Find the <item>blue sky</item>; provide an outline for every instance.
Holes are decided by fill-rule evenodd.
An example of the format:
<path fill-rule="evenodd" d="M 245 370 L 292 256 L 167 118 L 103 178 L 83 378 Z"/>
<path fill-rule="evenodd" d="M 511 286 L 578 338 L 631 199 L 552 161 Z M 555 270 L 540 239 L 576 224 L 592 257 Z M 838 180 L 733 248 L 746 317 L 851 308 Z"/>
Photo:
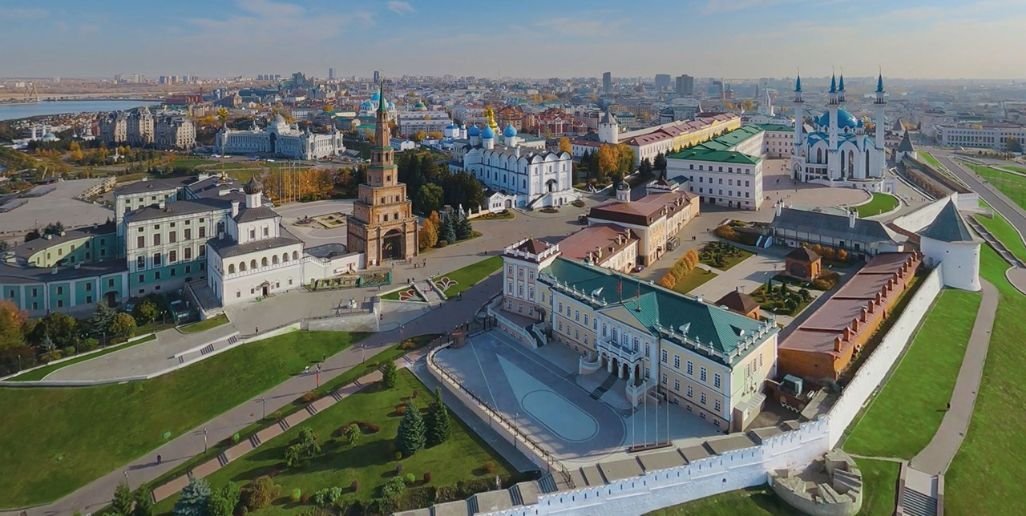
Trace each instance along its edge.
<path fill-rule="evenodd" d="M 872 75 L 880 65 L 887 76 L 915 78 L 1026 78 L 1026 0 L 936 1 L 830 0 L 617 0 L 563 1 L 551 0 L 485 1 L 447 0 L 180 0 L 168 1 L 90 0 L 0 1 L 0 74 L 7 76 L 109 76 L 116 73 L 191 74 L 213 76 L 301 71 L 324 77 L 330 65 L 341 75 L 369 75 L 375 68 L 388 75 L 410 74 L 539 77 L 595 76 L 608 69 L 618 76 L 648 76 L 663 73 L 740 78 L 791 76 L 799 66 L 804 75 L 827 75 L 834 66 L 851 75 Z"/>

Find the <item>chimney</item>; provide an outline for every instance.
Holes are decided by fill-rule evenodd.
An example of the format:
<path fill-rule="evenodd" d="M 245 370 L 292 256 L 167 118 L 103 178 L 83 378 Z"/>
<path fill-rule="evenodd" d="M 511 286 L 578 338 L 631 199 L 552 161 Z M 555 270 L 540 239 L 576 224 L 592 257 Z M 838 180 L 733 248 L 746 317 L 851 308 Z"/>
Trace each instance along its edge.
<path fill-rule="evenodd" d="M 868 304 L 868 313 L 873 314 L 871 313 L 875 313 L 875 307 L 876 303 L 875 302 L 871 300 Z"/>
<path fill-rule="evenodd" d="M 866 307 L 862 307 L 861 309 L 861 313 L 860 318 L 862 322 L 866 322 L 867 320 L 868 311 L 867 311 Z M 872 306 L 871 303 L 870 306 Z"/>
<path fill-rule="evenodd" d="M 851 338 L 852 334 L 852 330 L 850 327 L 846 326 L 843 331 L 843 339 L 848 342 Z"/>
<path fill-rule="evenodd" d="M 841 351 L 842 344 L 842 340 L 840 336 L 836 336 L 834 340 L 834 351 L 839 352 Z"/>
<path fill-rule="evenodd" d="M 857 333 L 859 330 L 859 320 L 860 319 L 856 318 L 852 320 L 851 327 L 852 333 Z"/>
<path fill-rule="evenodd" d="M 239 212 L 239 208 L 240 204 L 238 200 L 232 200 L 231 203 L 231 214 L 232 218 L 237 216 Z"/>

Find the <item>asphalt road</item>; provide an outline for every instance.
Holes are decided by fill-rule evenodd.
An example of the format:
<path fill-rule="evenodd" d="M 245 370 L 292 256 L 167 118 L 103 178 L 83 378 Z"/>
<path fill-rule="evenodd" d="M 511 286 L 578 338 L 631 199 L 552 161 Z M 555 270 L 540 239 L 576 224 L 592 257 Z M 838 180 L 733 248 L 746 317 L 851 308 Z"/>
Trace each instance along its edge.
<path fill-rule="evenodd" d="M 970 169 L 951 157 L 951 155 L 940 149 L 931 149 L 931 153 L 937 158 L 940 163 L 982 197 L 996 211 L 1005 217 L 1021 234 L 1026 235 L 1026 212 L 1020 207 L 995 188 L 983 181 Z"/>

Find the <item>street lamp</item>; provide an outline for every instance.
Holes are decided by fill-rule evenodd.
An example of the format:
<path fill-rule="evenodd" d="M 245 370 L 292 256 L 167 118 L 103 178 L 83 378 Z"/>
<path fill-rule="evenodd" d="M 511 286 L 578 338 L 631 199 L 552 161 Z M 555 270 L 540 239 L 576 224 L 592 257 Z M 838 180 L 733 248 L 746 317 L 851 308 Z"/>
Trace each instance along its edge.
<path fill-rule="evenodd" d="M 261 397 L 259 400 L 261 402 L 262 406 L 262 415 L 261 419 L 265 419 L 266 417 L 266 398 Z"/>
<path fill-rule="evenodd" d="M 208 434 L 207 429 L 205 426 L 203 429 L 204 448 L 204 452 L 205 454 L 208 450 Z"/>

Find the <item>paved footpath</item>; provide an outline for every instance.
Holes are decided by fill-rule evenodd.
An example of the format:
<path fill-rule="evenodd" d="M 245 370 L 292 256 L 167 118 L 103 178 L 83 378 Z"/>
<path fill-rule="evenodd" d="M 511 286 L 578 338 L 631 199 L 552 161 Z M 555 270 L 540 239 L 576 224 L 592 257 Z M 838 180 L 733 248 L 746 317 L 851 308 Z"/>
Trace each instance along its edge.
<path fill-rule="evenodd" d="M 944 474 L 958 450 L 968 430 L 982 377 L 999 300 L 999 296 L 995 286 L 981 279 L 983 296 L 953 391 L 948 409 L 937 431 L 928 445 L 910 461 L 910 467 L 914 469 L 930 475 Z"/>
<path fill-rule="evenodd" d="M 144 456 L 82 487 L 51 504 L 25 510 L 26 516 L 45 515 L 65 515 L 80 511 L 84 513 L 96 511 L 109 504 L 115 487 L 125 479 L 133 489 L 171 470 L 204 450 L 204 428 L 211 444 L 225 439 L 263 417 L 262 412 L 272 413 L 315 387 L 316 378 L 311 374 L 294 376 L 273 388 L 179 436 Z M 367 359 L 393 345 L 403 338 L 432 333 L 445 333 L 458 325 L 471 320 L 478 309 L 501 289 L 501 277 L 493 275 L 465 292 L 463 301 L 454 300 L 444 303 L 427 317 L 421 317 L 406 324 L 401 331 L 397 329 L 373 334 L 362 341 L 326 359 L 321 372 L 321 382 L 327 382 L 362 363 L 362 357 Z M 19 510 L 0 514 L 17 516 L 23 513 Z M 156 464 L 155 456 L 162 455 L 162 464 Z"/>

